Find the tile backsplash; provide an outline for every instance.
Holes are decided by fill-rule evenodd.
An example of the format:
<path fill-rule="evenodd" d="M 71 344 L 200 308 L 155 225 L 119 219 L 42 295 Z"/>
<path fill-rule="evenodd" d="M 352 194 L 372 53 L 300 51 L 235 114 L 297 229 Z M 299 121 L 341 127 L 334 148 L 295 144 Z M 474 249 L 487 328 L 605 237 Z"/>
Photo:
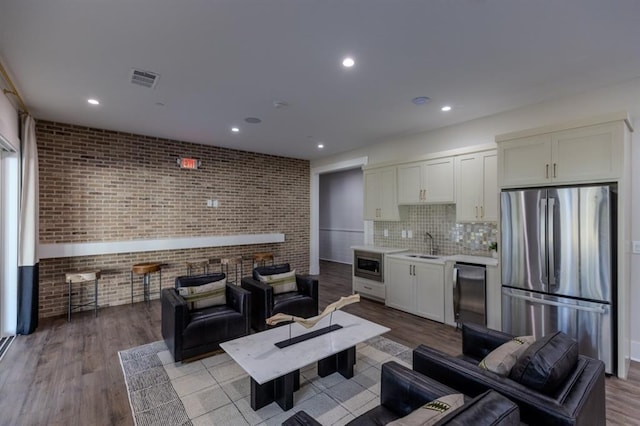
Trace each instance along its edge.
<path fill-rule="evenodd" d="M 482 256 L 492 256 L 488 246 L 497 240 L 497 223 L 456 223 L 456 204 L 439 205 L 403 206 L 404 210 L 402 216 L 405 220 L 398 222 L 376 221 L 373 226 L 373 243 L 378 246 L 405 248 L 424 253 L 428 253 L 430 249 L 430 240 L 426 235 L 427 231 L 433 238 L 433 245 L 438 255 L 447 255 L 460 254 Z M 402 238 L 403 229 L 407 236 Z M 384 237 L 386 229 L 388 236 Z M 407 237 L 411 232 L 412 238 Z"/>

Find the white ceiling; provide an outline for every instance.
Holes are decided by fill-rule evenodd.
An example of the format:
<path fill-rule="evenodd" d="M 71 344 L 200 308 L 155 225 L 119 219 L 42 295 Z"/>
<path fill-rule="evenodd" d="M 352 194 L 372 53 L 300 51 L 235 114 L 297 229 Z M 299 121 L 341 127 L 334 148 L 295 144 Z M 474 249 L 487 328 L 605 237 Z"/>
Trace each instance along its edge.
<path fill-rule="evenodd" d="M 87 1 L 83 0 L 3 0 L 0 6 L 0 57 L 35 118 L 300 158 L 314 159 L 408 134 L 412 134 L 631 79 L 640 76 L 640 1 L 636 0 L 144 0 Z M 133 67 L 155 72 L 161 76 L 155 89 L 141 88 L 128 82 Z M 423 107 L 411 104 L 412 97 L 429 96 L 433 100 Z M 341 60 L 351 54 L 357 62 L 351 70 L 341 67 Z M 244 117 L 261 117 L 262 124 L 244 124 Z M 93 107 L 86 102 L 91 96 L 101 100 L 101 106 Z M 288 107 L 275 109 L 273 101 L 287 101 Z M 445 103 L 454 106 L 447 114 L 439 110 Z M 234 124 L 242 128 L 237 135 L 229 131 Z M 316 149 L 319 140 L 326 144 L 323 151 Z"/>

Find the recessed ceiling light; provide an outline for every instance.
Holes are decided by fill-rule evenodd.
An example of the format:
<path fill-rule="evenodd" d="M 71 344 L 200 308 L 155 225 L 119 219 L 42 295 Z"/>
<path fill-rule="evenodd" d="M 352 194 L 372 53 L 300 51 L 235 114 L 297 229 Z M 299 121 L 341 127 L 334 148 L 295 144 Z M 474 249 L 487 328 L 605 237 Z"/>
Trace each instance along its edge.
<path fill-rule="evenodd" d="M 416 97 L 412 99 L 412 103 L 416 104 L 417 105 L 423 105 L 429 102 L 430 100 L 430 98 L 425 96 L 419 96 L 421 97 Z"/>
<path fill-rule="evenodd" d="M 318 150 L 319 149 L 323 149 L 324 147 L 324 145 L 320 143 L 320 144 L 317 145 Z"/>
<path fill-rule="evenodd" d="M 231 130 L 232 132 L 237 133 L 241 130 L 237 127 L 232 127 Z"/>
<path fill-rule="evenodd" d="M 443 106 L 441 109 L 441 111 L 446 112 L 451 110 L 452 108 L 453 107 L 446 105 L 448 106 Z"/>
<path fill-rule="evenodd" d="M 88 103 L 92 104 L 93 105 L 98 105 L 101 103 L 98 100 L 94 99 L 88 99 Z"/>
<path fill-rule="evenodd" d="M 342 64 L 344 67 L 349 68 L 353 67 L 355 64 L 355 63 L 354 59 L 350 57 L 347 57 L 343 59 Z"/>

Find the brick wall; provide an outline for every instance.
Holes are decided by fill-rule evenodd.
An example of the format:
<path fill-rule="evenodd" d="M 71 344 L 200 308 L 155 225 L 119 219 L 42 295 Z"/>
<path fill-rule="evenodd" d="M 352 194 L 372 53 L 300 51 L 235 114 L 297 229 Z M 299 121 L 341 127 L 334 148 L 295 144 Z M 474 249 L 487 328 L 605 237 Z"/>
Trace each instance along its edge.
<path fill-rule="evenodd" d="M 130 269 L 133 262 L 160 261 L 167 264 L 163 270 L 163 286 L 171 286 L 175 277 L 186 272 L 185 260 L 250 254 L 260 251 L 273 251 L 277 261 L 290 262 L 299 272 L 307 272 L 309 264 L 309 161 L 300 160 L 58 123 L 39 121 L 36 126 L 40 177 L 40 243 L 114 241 L 177 237 L 270 233 L 285 233 L 285 243 L 90 256 L 40 260 L 40 317 L 48 317 L 66 313 L 67 291 L 64 275 L 67 271 L 98 268 L 104 272 L 99 284 L 100 306 L 123 304 L 130 301 Z M 175 161 L 180 157 L 200 158 L 202 165 L 198 170 L 181 170 Z M 73 288 L 83 298 L 92 297 L 92 286 L 88 286 Z M 217 209 L 206 207 L 206 199 L 218 199 L 220 204 Z M 251 260 L 244 263 L 245 276 L 251 269 Z M 141 285 L 138 280 L 134 288 L 139 293 Z"/>

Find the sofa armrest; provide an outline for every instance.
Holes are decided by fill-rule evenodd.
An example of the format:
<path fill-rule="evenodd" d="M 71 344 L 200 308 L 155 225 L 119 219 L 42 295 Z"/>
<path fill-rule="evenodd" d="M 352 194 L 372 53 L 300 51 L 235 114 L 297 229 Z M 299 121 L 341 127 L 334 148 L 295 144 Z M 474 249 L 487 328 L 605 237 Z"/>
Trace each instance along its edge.
<path fill-rule="evenodd" d="M 471 323 L 463 324 L 462 331 L 462 351 L 464 355 L 480 361 L 493 350 L 512 339 L 514 337 L 509 334 L 490 329 L 486 327 Z"/>
<path fill-rule="evenodd" d="M 251 324 L 251 293 L 237 285 L 226 283 L 226 301 L 228 306 L 243 316 L 245 323 L 245 334 L 249 335 Z"/>
<path fill-rule="evenodd" d="M 604 393 L 604 368 L 585 368 L 592 362 L 600 362 L 580 356 L 578 365 L 568 380 L 567 388 L 556 399 L 528 388 L 510 379 L 485 370 L 460 358 L 453 357 L 435 349 L 420 345 L 413 352 L 413 369 L 434 379 L 446 383 L 453 388 L 467 395 L 474 397 L 490 389 L 494 390 L 509 398 L 519 406 L 522 421 L 531 424 L 575 425 L 586 424 L 605 424 L 604 399 L 599 400 Z M 589 419 L 584 416 L 585 412 L 589 412 Z"/>
<path fill-rule="evenodd" d="M 296 275 L 296 282 L 299 292 L 304 295 L 312 298 L 317 301 L 318 299 L 318 280 L 310 276 L 302 275 Z"/>
<path fill-rule="evenodd" d="M 175 289 L 171 288 L 164 288 L 161 293 L 161 330 L 163 338 L 175 361 L 182 361 L 182 355 L 180 349 L 182 346 L 182 333 L 188 322 L 188 312 L 187 305 L 183 298 L 178 295 Z"/>
<path fill-rule="evenodd" d="M 250 305 L 251 313 L 251 325 L 254 330 L 259 331 L 264 331 L 267 327 L 265 320 L 266 318 L 270 317 L 273 307 L 273 290 L 271 286 L 260 282 L 250 277 L 244 277 L 241 281 L 241 287 L 251 293 L 251 301 Z"/>
<path fill-rule="evenodd" d="M 457 393 L 455 390 L 445 385 L 422 374 L 416 372 L 393 361 L 382 364 L 381 375 L 381 389 L 380 400 L 381 404 L 398 415 L 399 417 L 403 417 L 426 403 L 442 396 Z"/>

